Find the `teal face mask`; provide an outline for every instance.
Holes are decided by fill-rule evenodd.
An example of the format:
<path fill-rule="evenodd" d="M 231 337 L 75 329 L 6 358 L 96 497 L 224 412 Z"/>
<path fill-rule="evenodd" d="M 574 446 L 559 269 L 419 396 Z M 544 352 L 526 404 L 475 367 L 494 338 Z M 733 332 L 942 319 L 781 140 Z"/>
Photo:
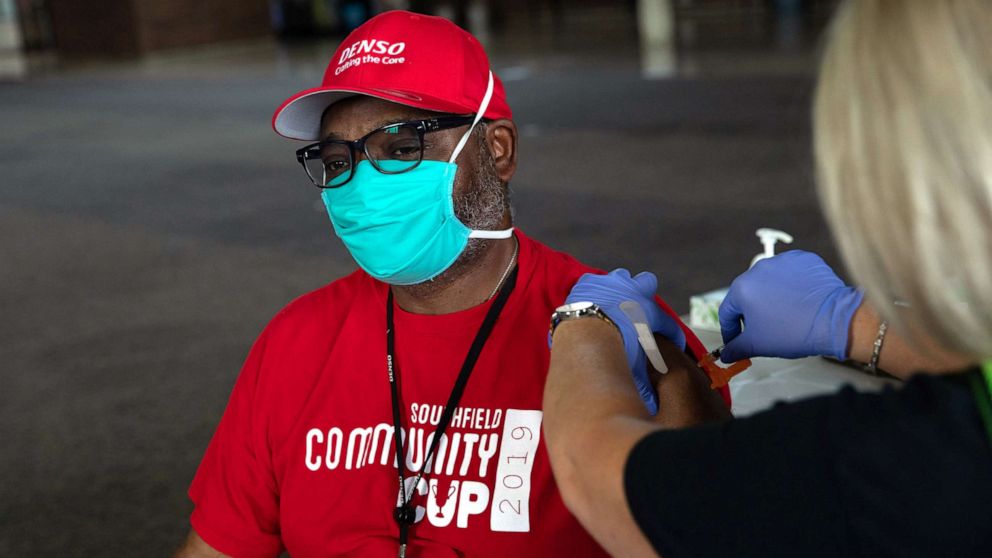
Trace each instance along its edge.
<path fill-rule="evenodd" d="M 395 285 L 410 285 L 430 280 L 448 269 L 464 250 L 470 238 L 509 238 L 513 228 L 499 231 L 479 231 L 468 228 L 455 216 L 452 193 L 457 166 L 454 162 L 488 105 L 493 85 L 491 72 L 489 86 L 473 124 L 460 140 L 448 162 L 424 160 L 414 169 L 400 174 L 383 174 L 365 159 L 355 166 L 351 180 L 342 187 L 324 189 L 321 195 L 335 231 L 360 267 L 376 279 Z M 386 171 L 403 169 L 407 163 L 387 160 L 377 163 Z"/>

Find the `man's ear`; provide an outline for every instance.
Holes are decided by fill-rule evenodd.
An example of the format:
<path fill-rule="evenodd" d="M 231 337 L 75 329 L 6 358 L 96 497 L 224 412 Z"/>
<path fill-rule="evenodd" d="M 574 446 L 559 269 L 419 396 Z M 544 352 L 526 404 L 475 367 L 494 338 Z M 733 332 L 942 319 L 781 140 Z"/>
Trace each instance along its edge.
<path fill-rule="evenodd" d="M 513 121 L 506 119 L 500 119 L 488 122 L 486 132 L 486 140 L 494 160 L 498 177 L 504 183 L 508 183 L 515 173 L 517 163 L 516 159 L 517 153 L 517 129 Z"/>

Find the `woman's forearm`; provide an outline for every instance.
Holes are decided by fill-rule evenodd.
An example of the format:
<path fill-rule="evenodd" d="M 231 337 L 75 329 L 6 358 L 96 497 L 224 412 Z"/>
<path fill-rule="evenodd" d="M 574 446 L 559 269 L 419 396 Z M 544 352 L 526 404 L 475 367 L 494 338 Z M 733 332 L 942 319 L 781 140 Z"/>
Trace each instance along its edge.
<path fill-rule="evenodd" d="M 969 360 L 947 352 L 934 345 L 921 349 L 913 347 L 898 331 L 888 327 L 879 357 L 878 368 L 897 377 L 904 378 L 918 372 L 945 372 L 959 370 L 969 365 Z M 853 317 L 849 331 L 849 358 L 859 362 L 868 363 L 871 359 L 881 320 L 880 316 L 866 300 L 858 309 Z"/>

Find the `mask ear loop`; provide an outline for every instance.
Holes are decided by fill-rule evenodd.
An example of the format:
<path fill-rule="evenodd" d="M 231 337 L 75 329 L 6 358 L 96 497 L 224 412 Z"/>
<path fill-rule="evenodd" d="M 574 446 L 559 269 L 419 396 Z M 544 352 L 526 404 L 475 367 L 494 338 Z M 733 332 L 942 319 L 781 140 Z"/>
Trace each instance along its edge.
<path fill-rule="evenodd" d="M 463 135 L 452 154 L 448 162 L 453 163 L 467 142 L 475 127 L 482 118 L 489 105 L 493 93 L 494 85 L 493 73 L 489 70 L 487 89 L 470 129 Z M 503 239 L 511 237 L 513 232 L 513 227 L 508 229 L 499 231 L 472 230 L 469 235 L 470 238 L 496 239 Z"/>
<path fill-rule="evenodd" d="M 487 89 L 474 120 L 470 128 L 462 137 L 453 152 L 448 162 L 453 163 L 466 144 L 475 127 L 482 118 L 489 105 L 493 93 L 494 85 L 494 78 L 490 69 L 488 76 L 488 82 Z"/>

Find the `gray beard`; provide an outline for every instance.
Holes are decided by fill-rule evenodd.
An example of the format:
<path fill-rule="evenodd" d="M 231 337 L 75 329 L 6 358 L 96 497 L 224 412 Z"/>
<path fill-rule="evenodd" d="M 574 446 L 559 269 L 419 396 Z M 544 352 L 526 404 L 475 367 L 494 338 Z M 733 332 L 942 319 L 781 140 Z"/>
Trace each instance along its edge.
<path fill-rule="evenodd" d="M 485 141 L 485 126 L 480 126 L 476 135 L 479 139 L 479 153 L 477 171 L 474 182 L 475 188 L 454 197 L 453 204 L 455 214 L 462 223 L 472 230 L 501 230 L 504 216 L 511 210 L 509 185 L 504 186 L 498 176 L 494 159 Z M 475 266 L 492 247 L 493 240 L 489 239 L 470 238 L 464 250 L 451 266 L 433 279 L 421 283 L 401 287 L 413 296 L 424 299 L 434 298 Z"/>

